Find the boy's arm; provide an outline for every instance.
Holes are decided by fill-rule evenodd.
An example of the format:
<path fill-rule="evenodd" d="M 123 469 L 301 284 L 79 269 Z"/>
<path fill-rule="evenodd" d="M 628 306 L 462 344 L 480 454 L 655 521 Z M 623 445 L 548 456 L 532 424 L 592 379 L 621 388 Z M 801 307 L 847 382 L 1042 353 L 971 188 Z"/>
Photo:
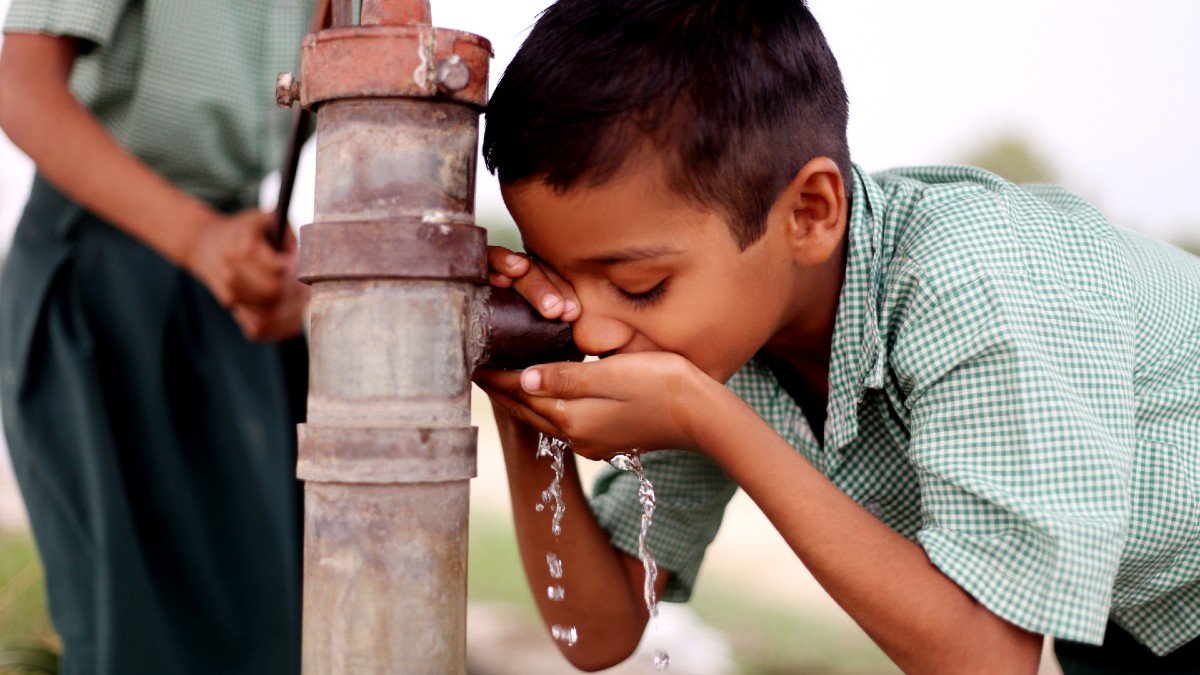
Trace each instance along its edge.
<path fill-rule="evenodd" d="M 918 673 L 1036 673 L 1040 659 L 1042 636 L 1016 627 L 985 608 L 931 563 L 922 548 L 888 528 L 838 489 L 736 395 L 683 359 L 667 353 L 616 355 L 598 362 L 546 364 L 515 374 L 491 374 L 488 385 L 511 400 L 519 400 L 530 423 L 559 436 L 568 428 L 577 453 L 596 458 L 626 447 L 678 447 L 700 452 L 716 462 L 760 507 L 818 581 L 904 671 Z"/>
<path fill-rule="evenodd" d="M 539 513 L 533 508 L 552 476 L 549 460 L 536 458 L 538 431 L 510 415 L 502 398 L 493 397 L 493 405 L 504 451 L 518 544 L 528 583 L 547 629 L 556 624 L 577 627 L 580 640 L 572 647 L 557 643 L 562 652 L 575 667 L 590 671 L 610 667 L 626 659 L 636 649 L 648 619 L 642 595 L 644 573 L 640 561 L 614 548 L 594 517 L 580 483 L 573 453 L 567 452 L 562 490 L 565 509 L 561 534 L 556 538 L 550 530 L 551 505 Z M 550 577 L 546 556 L 553 551 L 563 563 L 563 579 Z M 563 601 L 551 601 L 545 590 L 556 583 L 565 590 Z M 657 582 L 657 593 L 661 596 L 670 574 L 661 570 Z"/>
<path fill-rule="evenodd" d="M 1011 624 L 982 606 L 932 564 L 921 547 L 887 527 L 838 489 L 732 393 L 718 385 L 706 395 L 726 413 L 695 416 L 704 452 L 716 460 L 758 505 L 820 584 L 906 673 L 1034 673 L 1038 671 L 1043 637 Z"/>
<path fill-rule="evenodd" d="M 271 224 L 270 214 L 253 209 L 225 217 L 201 200 L 178 189 L 123 149 L 101 124 L 71 93 L 68 84 L 80 44 L 75 38 L 28 33 L 10 33 L 5 36 L 0 61 L 0 127 L 36 164 L 39 172 L 71 199 L 130 234 L 202 280 L 223 304 L 258 308 L 275 305 L 284 293 L 288 256 L 272 251 L 265 235 Z"/>

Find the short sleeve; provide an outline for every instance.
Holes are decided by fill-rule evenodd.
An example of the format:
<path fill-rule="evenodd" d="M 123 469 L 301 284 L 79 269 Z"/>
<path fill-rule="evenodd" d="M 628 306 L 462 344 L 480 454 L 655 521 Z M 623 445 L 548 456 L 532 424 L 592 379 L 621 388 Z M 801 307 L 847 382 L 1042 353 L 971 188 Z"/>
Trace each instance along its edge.
<path fill-rule="evenodd" d="M 892 361 L 908 396 L 910 442 L 908 453 L 919 479 L 921 524 L 916 538 L 934 565 L 992 612 L 1025 629 L 1065 639 L 1100 644 L 1109 615 L 1113 586 L 1128 531 L 1133 444 L 1132 346 L 1120 310 L 1103 297 L 1037 281 L 1018 267 L 938 290 L 933 283 L 922 290 L 898 340 Z"/>
<path fill-rule="evenodd" d="M 662 450 L 643 454 L 642 460 L 647 476 L 655 488 L 656 508 L 648 537 L 649 547 L 659 567 L 672 573 L 662 599 L 666 601 L 685 602 L 690 598 L 706 550 L 717 534 L 727 505 L 736 490 L 736 484 L 712 461 L 698 454 L 676 450 Z M 591 507 L 600 525 L 609 535 L 615 547 L 633 556 L 637 557 L 642 509 L 637 499 L 638 481 L 636 475 L 606 467 L 597 478 L 591 500 Z"/>
<path fill-rule="evenodd" d="M 95 46 L 105 46 L 112 38 L 129 0 L 12 0 L 4 25 L 4 31 L 8 33 L 40 33 L 81 38 Z"/>

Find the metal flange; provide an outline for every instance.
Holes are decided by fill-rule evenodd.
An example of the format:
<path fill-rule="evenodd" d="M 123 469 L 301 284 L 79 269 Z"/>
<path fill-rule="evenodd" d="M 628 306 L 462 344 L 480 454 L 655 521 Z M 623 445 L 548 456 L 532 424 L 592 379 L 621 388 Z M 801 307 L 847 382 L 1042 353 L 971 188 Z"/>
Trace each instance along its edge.
<path fill-rule="evenodd" d="M 396 97 L 442 98 L 470 105 L 482 110 L 487 101 L 487 69 L 492 50 L 489 40 L 470 33 L 421 25 L 377 25 L 333 28 L 306 35 L 302 44 L 300 102 L 308 110 L 326 101 L 351 98 Z"/>

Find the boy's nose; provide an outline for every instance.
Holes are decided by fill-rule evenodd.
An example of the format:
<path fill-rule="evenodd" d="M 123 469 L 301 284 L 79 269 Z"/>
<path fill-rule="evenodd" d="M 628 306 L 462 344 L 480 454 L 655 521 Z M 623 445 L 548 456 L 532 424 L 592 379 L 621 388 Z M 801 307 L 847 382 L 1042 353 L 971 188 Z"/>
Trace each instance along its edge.
<path fill-rule="evenodd" d="M 590 312 L 586 308 L 573 324 L 573 335 L 575 343 L 578 349 L 588 355 L 599 355 L 609 352 L 613 352 L 625 346 L 633 337 L 633 329 L 623 322 L 599 313 Z"/>

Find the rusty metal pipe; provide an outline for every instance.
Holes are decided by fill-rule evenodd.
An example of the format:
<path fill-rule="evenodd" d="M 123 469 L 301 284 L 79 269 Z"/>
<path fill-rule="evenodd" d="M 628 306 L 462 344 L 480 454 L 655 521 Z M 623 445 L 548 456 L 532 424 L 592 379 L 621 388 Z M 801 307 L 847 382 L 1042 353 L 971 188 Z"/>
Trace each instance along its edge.
<path fill-rule="evenodd" d="M 307 424 L 300 426 L 298 476 L 306 482 L 302 664 L 305 673 L 465 673 L 466 562 L 469 479 L 475 475 L 476 430 L 470 426 L 470 372 L 479 363 L 511 367 L 569 356 L 571 336 L 564 324 L 543 321 L 513 292 L 486 288 L 486 233 L 474 223 L 474 185 L 479 115 L 485 103 L 490 43 L 478 36 L 429 26 L 429 1 L 363 0 L 361 25 L 351 25 L 351 2 L 335 0 L 332 28 L 309 34 L 303 42 L 299 85 L 288 83 L 280 100 L 317 112 L 315 221 L 300 230 L 300 274 L 313 288 L 310 330 L 310 381 Z"/>

